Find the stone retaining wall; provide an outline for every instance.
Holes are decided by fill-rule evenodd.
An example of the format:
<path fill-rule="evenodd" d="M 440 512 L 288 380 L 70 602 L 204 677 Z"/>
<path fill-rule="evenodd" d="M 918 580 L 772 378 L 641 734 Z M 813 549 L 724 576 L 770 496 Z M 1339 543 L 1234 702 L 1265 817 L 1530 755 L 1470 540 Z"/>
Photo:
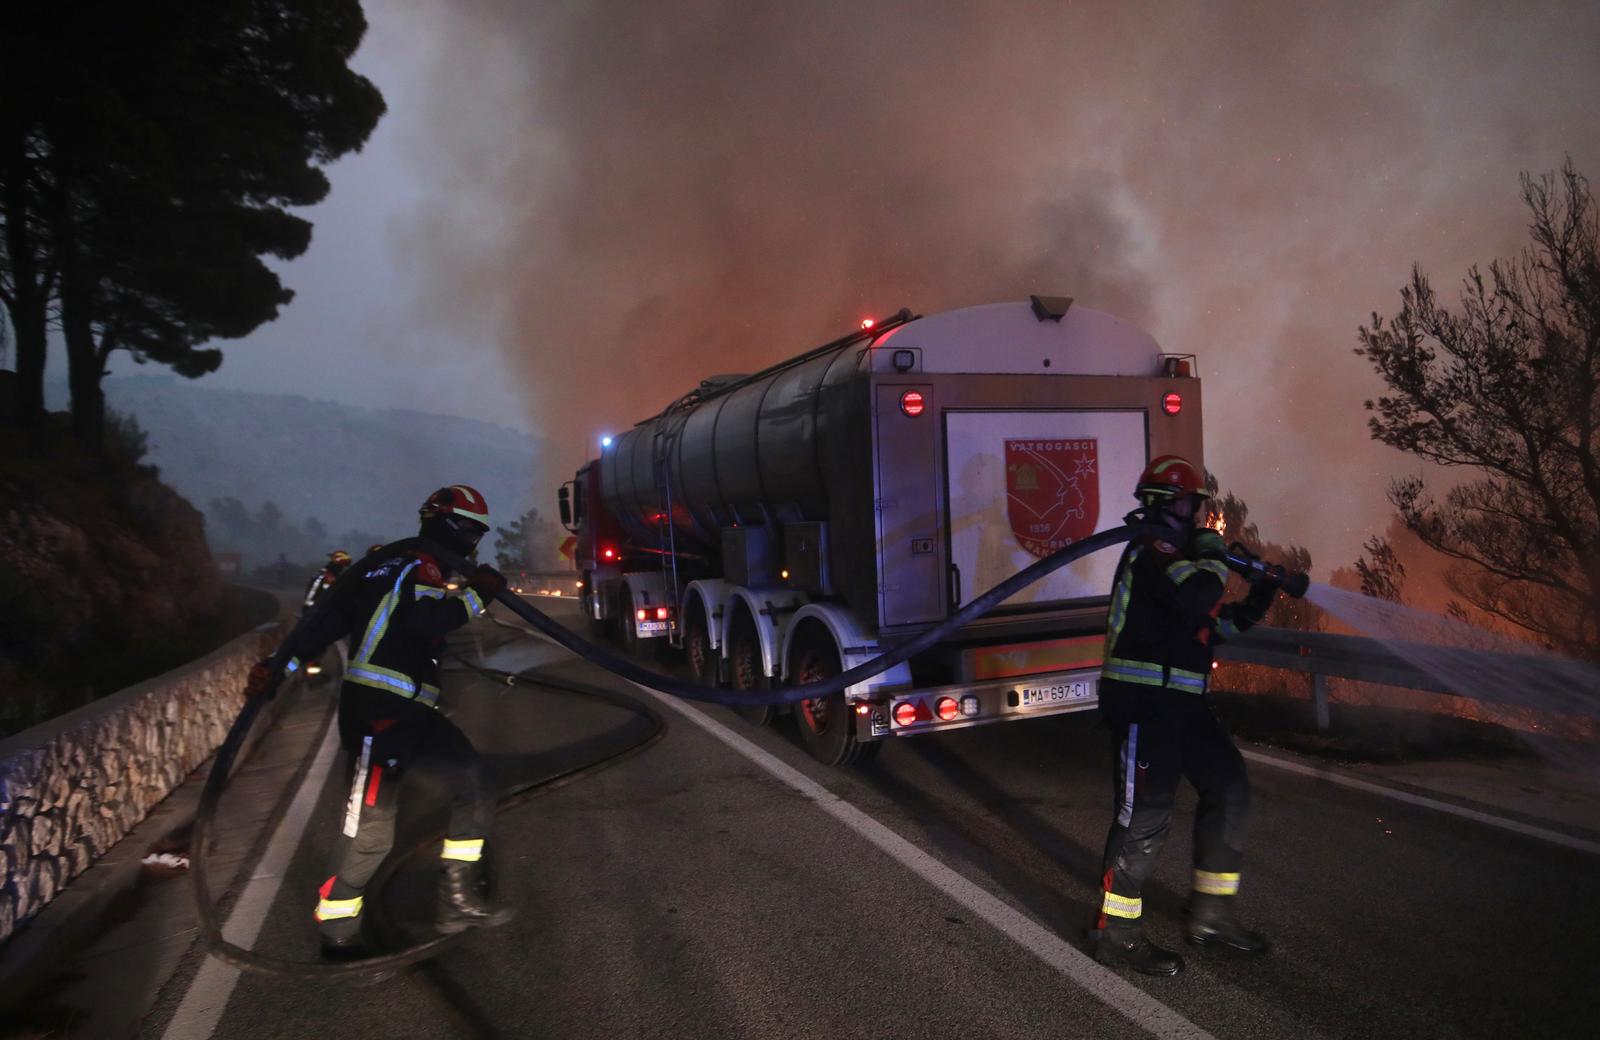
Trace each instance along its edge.
<path fill-rule="evenodd" d="M 203 658 L 16 735 L 0 743 L 0 943 L 53 899 L 59 891 L 132 829 L 220 745 L 243 704 L 242 691 L 250 666 L 277 643 L 275 623 L 241 636 Z"/>

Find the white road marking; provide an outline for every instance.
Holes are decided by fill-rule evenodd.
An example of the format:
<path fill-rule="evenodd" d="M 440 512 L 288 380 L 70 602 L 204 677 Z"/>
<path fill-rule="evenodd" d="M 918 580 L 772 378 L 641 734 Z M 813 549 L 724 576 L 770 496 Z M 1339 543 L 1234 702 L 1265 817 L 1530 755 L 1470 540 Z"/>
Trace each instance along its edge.
<path fill-rule="evenodd" d="M 338 730 L 331 712 L 315 758 L 274 833 L 266 850 L 221 929 L 224 939 L 246 949 L 252 948 L 277 897 L 288 868 L 298 848 L 339 749 Z M 209 957 L 202 964 L 163 1035 L 163 1040 L 207 1040 L 212 1037 L 241 974 L 238 968 Z"/>
<path fill-rule="evenodd" d="M 1094 997 L 1155 1037 L 1212 1040 L 1211 1034 L 1084 954 L 1048 929 L 1007 904 L 809 778 L 700 711 L 671 696 L 634 684 L 807 798 L 889 856 L 1090 993 Z"/>
<path fill-rule="evenodd" d="M 1320 767 L 1240 748 L 1244 758 L 1275 768 L 1456 816 L 1592 854 L 1600 855 L 1600 842 L 1585 839 L 1536 825 L 1479 811 L 1440 800 L 1352 777 Z"/>

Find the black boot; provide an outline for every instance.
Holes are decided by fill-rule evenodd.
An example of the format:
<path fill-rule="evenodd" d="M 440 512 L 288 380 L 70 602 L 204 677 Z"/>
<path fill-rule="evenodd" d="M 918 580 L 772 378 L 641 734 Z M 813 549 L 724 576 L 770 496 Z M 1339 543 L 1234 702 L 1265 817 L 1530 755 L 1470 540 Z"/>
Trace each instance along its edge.
<path fill-rule="evenodd" d="M 1112 967 L 1128 967 L 1140 973 L 1161 976 L 1175 976 L 1183 970 L 1184 962 L 1178 954 L 1164 949 L 1151 942 L 1137 923 L 1124 924 L 1114 923 L 1095 933 L 1094 958 L 1101 964 Z"/>
<path fill-rule="evenodd" d="M 320 953 L 323 960 L 336 963 L 344 963 L 365 958 L 368 954 L 364 943 L 358 931 L 347 935 L 331 935 L 325 930 L 321 937 Z"/>
<path fill-rule="evenodd" d="M 1237 918 L 1235 908 L 1236 897 L 1194 892 L 1186 909 L 1185 937 L 1188 942 L 1199 946 L 1220 945 L 1249 955 L 1262 955 L 1269 951 L 1269 943 L 1259 934 L 1244 927 Z"/>
<path fill-rule="evenodd" d="M 439 899 L 438 930 L 443 933 L 455 933 L 471 927 L 484 927 L 500 925 L 512 919 L 515 912 L 512 908 L 492 903 L 489 898 L 487 868 L 483 860 L 469 862 L 456 860 L 443 860 Z"/>

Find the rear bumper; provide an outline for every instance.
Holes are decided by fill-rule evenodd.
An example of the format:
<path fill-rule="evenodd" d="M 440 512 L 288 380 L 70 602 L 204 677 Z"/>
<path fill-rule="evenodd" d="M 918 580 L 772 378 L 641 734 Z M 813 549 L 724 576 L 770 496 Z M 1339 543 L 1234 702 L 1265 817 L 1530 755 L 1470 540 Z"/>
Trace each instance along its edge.
<path fill-rule="evenodd" d="M 855 717 L 858 739 L 868 740 L 946 731 L 991 723 L 1085 711 L 1097 707 L 1100 669 L 1096 668 L 1047 673 L 970 683 L 897 691 L 869 701 L 859 701 Z M 937 703 L 948 696 L 967 709 L 948 721 L 937 718 Z M 916 707 L 916 720 L 905 725 L 896 719 L 896 709 L 903 703 Z M 865 714 L 858 710 L 863 704 L 870 708 Z M 973 698 L 976 702 L 976 712 L 971 711 Z"/>

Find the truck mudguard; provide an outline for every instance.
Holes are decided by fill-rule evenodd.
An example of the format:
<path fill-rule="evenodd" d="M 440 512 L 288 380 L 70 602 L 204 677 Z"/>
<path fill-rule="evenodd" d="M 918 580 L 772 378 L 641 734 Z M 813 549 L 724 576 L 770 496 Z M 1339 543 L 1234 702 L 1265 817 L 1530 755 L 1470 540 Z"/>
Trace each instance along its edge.
<path fill-rule="evenodd" d="M 733 586 L 722 578 L 696 580 L 690 583 L 685 592 L 679 615 L 680 623 L 684 623 L 690 615 L 693 604 L 698 601 L 705 611 L 709 641 L 713 650 L 720 650 L 724 643 L 722 620 L 726 613 L 726 609 L 733 596 Z"/>
<path fill-rule="evenodd" d="M 785 633 L 789 626 L 789 620 L 796 610 L 804 607 L 809 601 L 804 593 L 787 589 L 750 589 L 740 586 L 732 586 L 729 599 L 724 609 L 720 625 L 722 656 L 727 657 L 727 642 L 741 604 L 749 610 L 755 621 L 765 674 L 776 677 L 782 667 L 780 654 Z"/>
<path fill-rule="evenodd" d="M 790 617 L 784 631 L 781 660 L 784 680 L 788 680 L 787 670 L 795 635 L 807 621 L 814 621 L 826 627 L 839 650 L 842 668 L 846 670 L 870 660 L 882 652 L 876 634 L 865 626 L 848 607 L 831 603 L 815 602 L 804 605 Z M 847 700 L 869 697 L 874 690 L 885 687 L 908 687 L 912 684 L 908 662 L 902 662 L 873 677 L 846 688 L 844 692 Z"/>

